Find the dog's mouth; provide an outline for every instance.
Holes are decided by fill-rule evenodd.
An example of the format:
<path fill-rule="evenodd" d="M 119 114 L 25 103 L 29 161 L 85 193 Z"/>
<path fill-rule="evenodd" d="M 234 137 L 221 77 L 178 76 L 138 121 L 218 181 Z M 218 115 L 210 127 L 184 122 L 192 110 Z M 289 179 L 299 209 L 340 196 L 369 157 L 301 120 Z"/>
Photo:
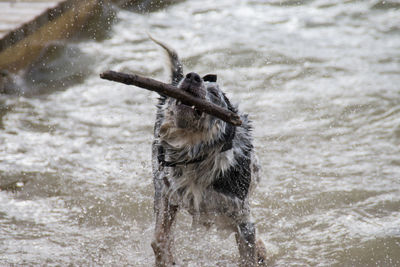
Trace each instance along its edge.
<path fill-rule="evenodd" d="M 177 127 L 182 128 L 199 128 L 201 118 L 203 118 L 203 112 L 198 109 L 192 105 L 179 100 L 175 100 L 174 104 L 173 113 L 174 119 Z M 201 77 L 197 74 L 192 72 L 187 74 L 185 78 L 179 83 L 178 88 L 182 90 L 196 98 L 205 99 L 206 93 L 205 89 L 204 82 Z"/>
<path fill-rule="evenodd" d="M 176 101 L 176 105 L 178 113 L 180 112 L 187 113 L 186 115 L 192 115 L 197 119 L 199 119 L 203 114 L 203 112 L 198 109 L 194 106 L 191 106 L 178 100 Z"/>

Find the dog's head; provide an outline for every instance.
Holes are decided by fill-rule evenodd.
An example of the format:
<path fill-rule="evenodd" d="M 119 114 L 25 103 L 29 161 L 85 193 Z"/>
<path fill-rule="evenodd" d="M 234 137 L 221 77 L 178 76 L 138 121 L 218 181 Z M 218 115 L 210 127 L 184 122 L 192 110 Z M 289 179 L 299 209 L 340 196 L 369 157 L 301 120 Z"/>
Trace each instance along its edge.
<path fill-rule="evenodd" d="M 177 147 L 182 147 L 182 145 L 193 145 L 200 142 L 209 142 L 217 139 L 219 134 L 224 131 L 226 123 L 219 119 L 198 110 L 193 106 L 187 105 L 176 99 L 170 98 L 165 102 L 164 113 L 165 120 L 160 129 L 160 136 L 161 140 L 166 142 L 171 145 Z M 192 72 L 186 75 L 178 84 L 178 88 L 194 96 L 213 103 L 221 107 L 234 111 L 234 109 L 225 95 L 220 89 L 216 81 L 218 76 L 211 74 L 202 77 L 196 73 Z"/>

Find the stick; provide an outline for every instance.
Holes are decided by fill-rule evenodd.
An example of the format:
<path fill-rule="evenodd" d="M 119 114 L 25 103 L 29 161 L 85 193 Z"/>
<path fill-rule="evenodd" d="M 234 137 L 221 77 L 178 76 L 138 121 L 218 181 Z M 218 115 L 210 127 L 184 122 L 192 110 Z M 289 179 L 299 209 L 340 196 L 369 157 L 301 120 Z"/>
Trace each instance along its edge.
<path fill-rule="evenodd" d="M 175 98 L 183 102 L 194 106 L 199 110 L 219 118 L 224 121 L 230 123 L 235 126 L 240 126 L 242 122 L 238 114 L 226 109 L 220 107 L 212 103 L 193 96 L 183 91 L 172 85 L 160 82 L 156 80 L 149 78 L 144 77 L 134 74 L 128 74 L 112 71 L 107 71 L 99 75 L 103 79 L 123 83 L 129 85 L 133 85 L 171 97 Z"/>

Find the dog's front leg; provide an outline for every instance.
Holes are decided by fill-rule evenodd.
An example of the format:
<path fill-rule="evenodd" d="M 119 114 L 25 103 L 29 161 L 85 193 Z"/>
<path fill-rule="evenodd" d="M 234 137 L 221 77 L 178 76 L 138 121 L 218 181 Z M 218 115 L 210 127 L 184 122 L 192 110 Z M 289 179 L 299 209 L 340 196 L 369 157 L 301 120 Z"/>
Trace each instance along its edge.
<path fill-rule="evenodd" d="M 172 245 L 173 239 L 171 235 L 172 227 L 178 208 L 177 206 L 172 206 L 170 205 L 166 196 L 162 196 L 160 199 L 156 200 L 155 211 L 156 215 L 155 236 L 153 241 L 151 245 L 155 254 L 155 262 L 157 267 L 163 267 L 175 265 L 171 249 L 172 249 Z"/>
<path fill-rule="evenodd" d="M 240 266 L 245 267 L 253 267 L 257 266 L 256 254 L 255 235 L 255 228 L 253 223 L 247 222 L 248 223 L 237 224 L 236 239 L 238 246 L 240 257 Z"/>

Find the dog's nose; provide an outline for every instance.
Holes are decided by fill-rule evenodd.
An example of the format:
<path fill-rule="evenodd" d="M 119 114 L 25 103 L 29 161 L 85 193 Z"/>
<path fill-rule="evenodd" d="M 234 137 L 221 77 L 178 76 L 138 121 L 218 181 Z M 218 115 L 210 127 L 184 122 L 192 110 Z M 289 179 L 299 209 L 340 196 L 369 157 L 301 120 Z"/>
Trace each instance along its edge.
<path fill-rule="evenodd" d="M 189 73 L 186 75 L 186 79 L 190 80 L 192 82 L 199 83 L 201 82 L 201 78 L 197 73 L 192 72 L 190 73 Z"/>

